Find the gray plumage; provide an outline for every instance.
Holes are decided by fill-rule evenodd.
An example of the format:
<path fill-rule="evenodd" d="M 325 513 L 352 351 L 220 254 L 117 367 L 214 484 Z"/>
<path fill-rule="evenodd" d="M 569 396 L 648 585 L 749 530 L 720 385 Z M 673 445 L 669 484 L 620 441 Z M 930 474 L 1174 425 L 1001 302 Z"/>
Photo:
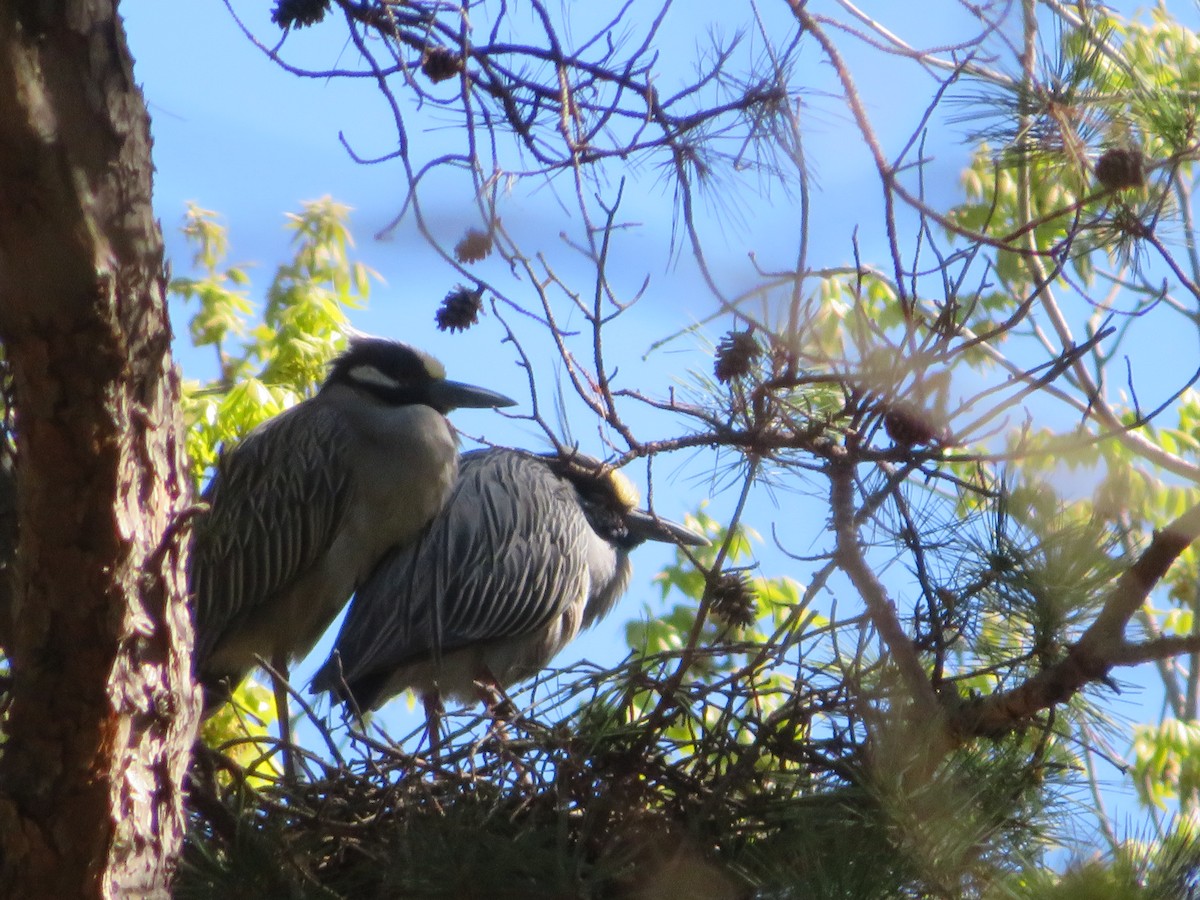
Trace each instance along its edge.
<path fill-rule="evenodd" d="M 189 576 L 196 621 L 195 668 L 212 701 L 222 700 L 221 682 L 234 686 L 257 665 L 256 657 L 273 660 L 299 658 L 309 651 L 355 589 L 389 549 L 412 541 L 443 505 L 457 474 L 457 437 L 442 413 L 459 406 L 503 406 L 513 402 L 498 394 L 445 380 L 440 364 L 420 351 L 392 341 L 358 338 L 336 362 L 319 393 L 261 425 L 222 458 L 203 498 L 210 508 L 197 524 Z"/>
<path fill-rule="evenodd" d="M 490 449 L 462 455 L 458 479 L 445 508 L 416 543 L 389 554 L 356 593 L 330 658 L 314 678 L 314 690 L 331 692 L 367 712 L 408 687 L 427 697 L 475 698 L 477 681 L 507 686 L 537 673 L 582 630 L 608 614 L 627 586 L 631 572 L 629 550 L 648 539 L 703 544 L 705 537 L 636 509 L 632 489 L 619 473 L 597 474 L 594 460 L 533 456 L 513 450 Z"/>

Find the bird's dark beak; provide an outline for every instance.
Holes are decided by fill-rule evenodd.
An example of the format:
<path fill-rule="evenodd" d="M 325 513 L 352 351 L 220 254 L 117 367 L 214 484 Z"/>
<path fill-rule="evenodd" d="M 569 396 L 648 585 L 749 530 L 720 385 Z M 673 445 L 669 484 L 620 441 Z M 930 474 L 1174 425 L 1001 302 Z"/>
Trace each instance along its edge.
<path fill-rule="evenodd" d="M 487 408 L 516 406 L 517 402 L 506 396 L 483 388 L 454 381 L 441 380 L 433 382 L 429 387 L 429 405 L 443 412 L 459 408 Z"/>
<path fill-rule="evenodd" d="M 711 543 L 707 537 L 680 524 L 652 515 L 648 511 L 634 509 L 625 516 L 626 524 L 632 536 L 644 541 L 649 540 L 670 543 L 676 543 L 688 546 L 707 546 Z"/>

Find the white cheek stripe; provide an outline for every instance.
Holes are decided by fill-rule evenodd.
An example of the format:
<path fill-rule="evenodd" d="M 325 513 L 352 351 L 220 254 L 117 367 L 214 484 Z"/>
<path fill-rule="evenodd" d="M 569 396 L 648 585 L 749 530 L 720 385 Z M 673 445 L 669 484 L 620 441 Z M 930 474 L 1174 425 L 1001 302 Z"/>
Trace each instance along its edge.
<path fill-rule="evenodd" d="M 351 368 L 348 373 L 349 377 L 354 381 L 363 384 L 372 384 L 391 389 L 396 389 L 400 387 L 400 383 L 384 373 L 374 366 L 365 364 Z"/>

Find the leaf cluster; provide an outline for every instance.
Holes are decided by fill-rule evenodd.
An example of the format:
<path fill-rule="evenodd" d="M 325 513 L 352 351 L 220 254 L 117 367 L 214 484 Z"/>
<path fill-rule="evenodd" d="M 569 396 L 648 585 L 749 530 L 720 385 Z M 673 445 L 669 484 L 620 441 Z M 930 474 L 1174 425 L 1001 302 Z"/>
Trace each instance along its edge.
<path fill-rule="evenodd" d="M 183 233 L 195 247 L 193 264 L 201 276 L 175 278 L 170 285 L 171 293 L 196 307 L 188 322 L 194 346 L 213 349 L 219 373 L 206 382 L 188 381 L 184 387 L 183 405 L 188 437 L 188 454 L 196 484 L 202 483 L 224 443 L 232 443 L 260 423 L 309 395 L 323 379 L 326 365 L 344 344 L 349 324 L 348 311 L 361 308 L 368 299 L 372 271 L 349 256 L 353 241 L 347 224 L 348 208 L 328 198 L 304 204 L 302 212 L 287 215 L 287 228 L 292 234 L 293 259 L 278 266 L 266 291 L 266 303 L 258 316 L 249 298 L 250 281 L 244 265 L 224 266 L 228 236 L 213 212 L 192 205 L 186 213 Z"/>

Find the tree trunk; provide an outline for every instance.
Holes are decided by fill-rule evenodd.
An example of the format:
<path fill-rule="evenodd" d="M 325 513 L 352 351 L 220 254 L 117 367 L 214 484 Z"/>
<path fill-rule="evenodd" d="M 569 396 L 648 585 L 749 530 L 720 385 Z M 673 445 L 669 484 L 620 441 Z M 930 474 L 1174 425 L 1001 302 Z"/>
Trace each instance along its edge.
<path fill-rule="evenodd" d="M 178 376 L 171 361 L 161 240 L 151 209 L 151 164 L 148 119 L 113 0 L 0 1 L 0 338 L 12 370 L 16 413 L 18 542 L 9 633 L 0 636 L 12 670 L 12 700 L 0 762 L 0 897 L 164 897 L 183 830 L 181 783 L 197 722 L 198 700 L 190 675 L 191 626 L 184 601 L 186 528 L 173 526 L 189 501 L 178 412 Z"/>

